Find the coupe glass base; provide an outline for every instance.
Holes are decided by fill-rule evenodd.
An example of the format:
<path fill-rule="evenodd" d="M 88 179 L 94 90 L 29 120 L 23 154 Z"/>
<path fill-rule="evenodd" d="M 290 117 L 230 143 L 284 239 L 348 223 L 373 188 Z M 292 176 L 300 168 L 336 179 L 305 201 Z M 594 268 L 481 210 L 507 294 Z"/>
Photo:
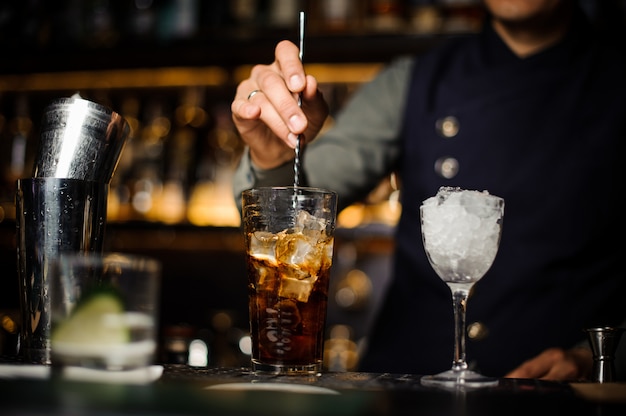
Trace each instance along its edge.
<path fill-rule="evenodd" d="M 450 388 L 466 387 L 469 388 L 478 388 L 494 386 L 498 384 L 498 378 L 484 376 L 476 372 L 469 370 L 463 370 L 457 371 L 453 370 L 450 370 L 434 375 L 423 376 L 420 381 L 422 385 L 427 386 Z"/>

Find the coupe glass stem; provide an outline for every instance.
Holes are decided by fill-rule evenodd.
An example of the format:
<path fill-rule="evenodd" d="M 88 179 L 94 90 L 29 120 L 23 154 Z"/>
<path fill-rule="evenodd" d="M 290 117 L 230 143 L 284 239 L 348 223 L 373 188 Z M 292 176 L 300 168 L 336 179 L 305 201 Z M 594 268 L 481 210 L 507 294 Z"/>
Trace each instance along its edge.
<path fill-rule="evenodd" d="M 455 339 L 454 350 L 454 358 L 452 368 L 453 371 L 462 371 L 467 369 L 465 346 L 466 316 L 466 310 L 468 294 L 468 291 L 464 290 L 454 290 L 452 294 L 454 315 L 454 322 L 455 330 L 454 335 Z"/>

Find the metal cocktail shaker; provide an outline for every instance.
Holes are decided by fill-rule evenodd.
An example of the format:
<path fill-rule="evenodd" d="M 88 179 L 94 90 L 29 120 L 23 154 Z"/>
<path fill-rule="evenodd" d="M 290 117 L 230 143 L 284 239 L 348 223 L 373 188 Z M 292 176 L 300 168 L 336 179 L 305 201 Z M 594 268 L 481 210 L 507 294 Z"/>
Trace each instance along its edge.
<path fill-rule="evenodd" d="M 129 126 L 123 117 L 105 106 L 75 96 L 56 100 L 45 109 L 42 121 L 40 145 L 33 171 L 33 178 L 53 178 L 76 179 L 105 183 L 109 183 L 118 164 L 120 155 L 129 133 Z"/>
<path fill-rule="evenodd" d="M 102 251 L 102 247 L 106 215 L 108 185 L 99 182 L 74 179 L 50 178 L 29 178 L 17 180 L 16 205 L 17 257 L 19 283 L 21 319 L 20 346 L 20 355 L 28 362 L 50 364 L 50 351 L 49 338 L 51 321 L 48 288 L 48 274 L 59 252 Z"/>
<path fill-rule="evenodd" d="M 74 96 L 55 101 L 45 109 L 42 121 L 40 145 L 33 170 L 33 177 L 17 180 L 16 206 L 17 256 L 20 296 L 21 324 L 19 353 L 26 362 L 50 364 L 50 304 L 48 294 L 48 276 L 53 263 L 61 252 L 102 252 L 106 220 L 109 185 L 129 132 L 129 126 L 121 115 L 102 105 Z"/>

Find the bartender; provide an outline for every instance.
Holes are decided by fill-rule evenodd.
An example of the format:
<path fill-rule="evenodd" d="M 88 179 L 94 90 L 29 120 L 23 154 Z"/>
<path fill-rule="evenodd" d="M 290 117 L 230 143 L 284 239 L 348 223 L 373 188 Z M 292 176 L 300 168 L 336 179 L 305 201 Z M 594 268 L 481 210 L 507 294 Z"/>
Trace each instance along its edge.
<path fill-rule="evenodd" d="M 575 0 L 483 0 L 488 16 L 480 33 L 456 39 L 419 56 L 402 57 L 389 64 L 373 81 L 362 86 L 335 117 L 331 128 L 319 135 L 329 111 L 315 78 L 305 74 L 296 45 L 285 40 L 277 45 L 273 64 L 254 66 L 248 79 L 241 82 L 232 103 L 233 120 L 247 148 L 236 173 L 234 190 L 237 200 L 244 189 L 261 186 L 294 184 L 293 158 L 298 135 L 306 145 L 303 155 L 304 184 L 338 191 L 341 208 L 362 199 L 385 177 L 394 171 L 400 175 L 402 214 L 395 232 L 396 245 L 392 279 L 360 363 L 362 371 L 432 374 L 449 369 L 453 356 L 453 320 L 450 290 L 429 265 L 421 242 L 419 212 L 421 201 L 435 194 L 441 185 L 488 191 L 505 199 L 504 227 L 499 251 L 491 269 L 474 287 L 469 300 L 467 358 L 471 368 L 486 375 L 571 380 L 588 379 L 593 364 L 583 329 L 595 326 L 620 325 L 626 316 L 623 300 L 626 284 L 620 240 L 625 228 L 620 194 L 623 183 L 626 136 L 626 60 L 622 51 L 610 45 L 615 41 L 596 32 Z"/>

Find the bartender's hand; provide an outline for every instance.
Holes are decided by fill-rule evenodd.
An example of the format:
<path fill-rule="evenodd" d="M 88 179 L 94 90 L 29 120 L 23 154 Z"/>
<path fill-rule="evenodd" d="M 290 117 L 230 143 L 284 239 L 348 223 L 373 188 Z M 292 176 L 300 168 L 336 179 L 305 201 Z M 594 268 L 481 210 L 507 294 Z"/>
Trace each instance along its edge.
<path fill-rule="evenodd" d="M 534 378 L 548 380 L 580 380 L 589 379 L 592 370 L 593 362 L 593 356 L 590 349 L 581 347 L 577 347 L 567 350 L 559 348 L 550 348 L 544 351 L 535 357 L 526 361 L 505 376 L 509 378 Z"/>
<path fill-rule="evenodd" d="M 233 121 L 243 140 L 249 147 L 252 160 L 258 167 L 266 169 L 276 167 L 294 158 L 297 136 L 301 134 L 301 143 L 313 140 L 321 129 L 328 114 L 328 106 L 318 88 L 317 80 L 312 76 L 305 74 L 297 46 L 290 41 L 282 41 L 275 47 L 275 60 L 271 65 L 254 65 L 249 78 L 238 85 L 235 97 L 231 105 Z M 298 96 L 302 93 L 302 107 L 298 107 Z"/>

